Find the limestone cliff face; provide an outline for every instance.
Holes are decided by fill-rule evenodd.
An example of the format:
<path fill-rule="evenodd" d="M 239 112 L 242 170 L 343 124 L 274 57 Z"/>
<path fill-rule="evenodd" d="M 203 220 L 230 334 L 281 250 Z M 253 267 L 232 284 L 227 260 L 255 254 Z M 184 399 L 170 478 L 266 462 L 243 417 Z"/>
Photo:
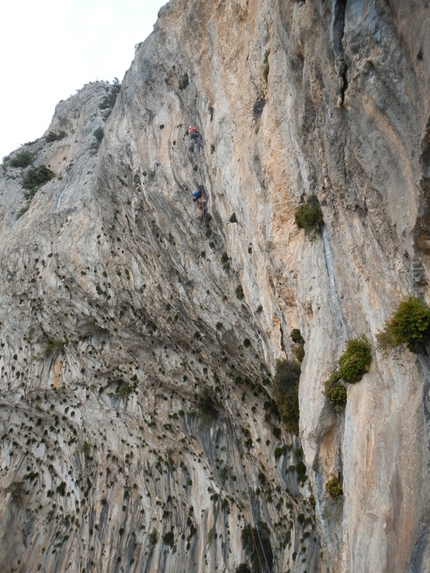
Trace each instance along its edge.
<path fill-rule="evenodd" d="M 430 54 L 428 2 L 313 0 L 215 1 L 173 0 L 162 9 L 154 33 L 140 46 L 114 105 L 112 85 L 92 83 L 58 106 L 45 137 L 24 147 L 33 154 L 33 166 L 47 165 L 57 175 L 26 199 L 21 182 L 32 167 L 12 167 L 13 153 L 0 172 L 0 310 L 1 426 L 0 569 L 6 571 L 147 571 L 231 571 L 248 562 L 253 571 L 411 573 L 428 571 L 430 567 L 428 465 L 428 357 L 405 349 L 384 358 L 376 348 L 376 334 L 403 296 L 412 293 L 429 301 Z M 271 379 L 277 359 L 293 358 L 289 332 L 298 327 L 306 342 L 300 381 L 300 439 L 284 430 L 273 407 Z M 349 339 L 363 334 L 372 342 L 373 363 L 361 382 L 349 386 L 346 407 L 337 414 L 322 393 L 324 384 Z M 294 223 L 294 213 L 304 197 L 317 194 L 326 222 L 320 236 L 311 242 Z M 202 182 L 208 192 L 208 216 L 203 224 L 196 217 L 190 193 Z M 344 495 L 334 502 L 323 487 L 333 475 L 342 478 Z M 204 135 L 202 151 L 191 147 L 184 133 L 192 122 Z M 245 539 L 260 536 L 266 551 L 251 549 Z"/>

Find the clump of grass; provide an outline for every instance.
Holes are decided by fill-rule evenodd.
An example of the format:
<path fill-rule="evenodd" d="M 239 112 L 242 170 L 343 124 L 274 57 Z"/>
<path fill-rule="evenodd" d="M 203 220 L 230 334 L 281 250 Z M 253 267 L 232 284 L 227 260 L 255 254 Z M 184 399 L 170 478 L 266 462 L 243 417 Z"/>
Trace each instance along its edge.
<path fill-rule="evenodd" d="M 326 490 L 332 498 L 332 499 L 337 500 L 342 494 L 343 496 L 343 489 L 341 481 L 336 477 L 334 477 L 325 484 L 325 488 Z"/>
<path fill-rule="evenodd" d="M 315 240 L 320 232 L 324 223 L 322 211 L 317 198 L 315 195 L 310 195 L 306 200 L 296 211 L 295 216 L 295 221 L 297 226 L 305 231 L 306 236 L 308 236 L 311 241 Z"/>
<path fill-rule="evenodd" d="M 360 337 L 346 341 L 346 349 L 339 359 L 339 374 L 341 378 L 347 382 L 352 383 L 358 382 L 369 369 L 372 361 L 371 346 L 364 335 Z"/>
<path fill-rule="evenodd" d="M 273 382 L 273 393 L 277 408 L 281 419 L 285 424 L 287 430 L 298 434 L 299 430 L 299 402 L 298 395 L 300 374 L 301 370 L 300 365 L 295 362 L 283 360 L 285 361 L 278 361 L 276 367 L 276 373 Z"/>
<path fill-rule="evenodd" d="M 52 354 L 57 354 L 61 351 L 62 351 L 65 345 L 66 344 L 64 340 L 56 339 L 50 339 L 44 344 L 42 352 L 43 356 L 47 357 Z"/>
<path fill-rule="evenodd" d="M 16 215 L 16 219 L 18 219 L 22 217 L 28 210 L 30 206 L 30 203 L 26 203 L 21 207 Z"/>
<path fill-rule="evenodd" d="M 405 343 L 410 351 L 415 352 L 419 351 L 419 344 L 430 335 L 430 309 L 426 303 L 418 297 L 409 296 L 400 302 L 390 319 L 386 322 L 382 331 L 378 333 L 377 337 L 379 350 L 386 351 Z"/>
<path fill-rule="evenodd" d="M 338 370 L 332 373 L 328 380 L 324 381 L 324 394 L 337 411 L 346 402 L 347 398 L 347 392 L 345 387 L 341 380 L 340 375 Z"/>

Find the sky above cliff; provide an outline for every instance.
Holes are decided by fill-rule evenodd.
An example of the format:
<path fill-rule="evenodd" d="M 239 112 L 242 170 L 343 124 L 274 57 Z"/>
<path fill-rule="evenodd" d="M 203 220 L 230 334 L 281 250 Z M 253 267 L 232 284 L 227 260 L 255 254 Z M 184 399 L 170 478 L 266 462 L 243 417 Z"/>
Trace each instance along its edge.
<path fill-rule="evenodd" d="M 145 39 L 152 31 L 160 7 L 166 4 L 168 0 L 64 0 L 60 2 L 53 0 L 23 0 L 19 2 L 8 2 L 3 6 L 0 27 L 0 66 L 3 87 L 0 91 L 0 160 L 22 144 L 40 137 L 48 127 L 57 103 L 73 94 L 86 83 L 97 80 L 122 79 L 134 56 L 134 46 Z"/>

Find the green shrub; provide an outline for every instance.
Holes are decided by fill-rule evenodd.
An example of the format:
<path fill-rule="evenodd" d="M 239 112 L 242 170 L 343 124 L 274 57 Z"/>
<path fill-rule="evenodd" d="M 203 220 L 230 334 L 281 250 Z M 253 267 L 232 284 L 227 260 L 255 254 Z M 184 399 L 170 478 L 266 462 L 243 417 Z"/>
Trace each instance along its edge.
<path fill-rule="evenodd" d="M 49 339 L 44 345 L 42 354 L 46 357 L 54 353 L 57 354 L 61 351 L 62 351 L 66 343 L 62 340 L 58 339 Z"/>
<path fill-rule="evenodd" d="M 299 329 L 293 329 L 290 334 L 290 336 L 293 341 L 294 342 L 300 344 L 304 344 L 305 342 L 303 338 Z"/>
<path fill-rule="evenodd" d="M 245 563 L 241 563 L 236 569 L 236 573 L 251 573 L 251 570 L 249 566 Z"/>
<path fill-rule="evenodd" d="M 109 89 L 108 93 L 104 97 L 102 101 L 99 106 L 100 109 L 105 110 L 111 110 L 114 106 L 119 92 L 121 88 L 121 84 L 117 78 L 114 78 L 113 84 Z"/>
<path fill-rule="evenodd" d="M 57 141 L 62 139 L 66 136 L 66 132 L 63 130 L 62 130 L 58 133 L 57 133 L 50 131 L 45 138 L 46 142 L 52 142 Z"/>
<path fill-rule="evenodd" d="M 32 153 L 26 149 L 21 150 L 23 151 L 18 152 L 15 156 L 11 158 L 9 162 L 10 166 L 16 168 L 21 167 L 19 168 L 24 168 L 30 165 L 33 161 L 34 157 Z"/>
<path fill-rule="evenodd" d="M 173 548 L 174 542 L 174 533 L 171 531 L 170 531 L 163 536 L 163 539 L 164 543 L 172 548 Z"/>
<path fill-rule="evenodd" d="M 408 345 L 409 350 L 414 351 L 418 351 L 417 342 L 418 344 L 429 335 L 430 329 L 430 309 L 424 301 L 417 297 L 410 296 L 399 303 L 391 318 L 385 323 L 384 328 L 377 336 L 379 350 L 385 350 L 396 347 L 403 343 Z"/>
<path fill-rule="evenodd" d="M 297 347 L 294 351 L 294 354 L 297 359 L 300 363 L 303 361 L 305 354 L 304 348 L 303 345 L 297 345 Z"/>
<path fill-rule="evenodd" d="M 28 199 L 32 198 L 35 194 L 39 188 L 55 177 L 55 173 L 50 170 L 46 165 L 40 165 L 42 166 L 32 168 L 27 171 L 23 178 L 22 183 L 23 188 L 27 189 L 29 191 L 25 195 Z"/>
<path fill-rule="evenodd" d="M 243 288 L 241 284 L 239 284 L 236 288 L 235 290 L 237 298 L 240 300 L 242 300 L 244 299 L 244 295 Z"/>
<path fill-rule="evenodd" d="M 295 362 L 286 361 L 278 361 L 276 367 L 276 373 L 273 382 L 273 393 L 277 408 L 281 419 L 285 424 L 287 430 L 298 434 L 299 430 L 299 401 L 298 396 L 300 372 L 301 372 L 300 365 Z"/>
<path fill-rule="evenodd" d="M 342 383 L 340 374 L 337 370 L 331 374 L 328 380 L 324 381 L 324 394 L 337 411 L 347 400 L 347 392 L 345 387 Z"/>
<path fill-rule="evenodd" d="M 272 569 L 273 559 L 273 553 L 270 541 L 270 532 L 266 523 L 259 521 L 258 524 L 258 530 L 248 525 L 245 526 L 242 531 L 242 543 L 245 551 L 250 559 L 252 573 L 266 573 L 266 561 L 270 570 Z"/>
<path fill-rule="evenodd" d="M 324 223 L 322 211 L 317 198 L 314 194 L 306 198 L 306 202 L 297 209 L 295 215 L 295 221 L 297 226 L 305 231 L 305 234 L 309 237 L 311 241 L 315 240 Z"/>
<path fill-rule="evenodd" d="M 362 337 L 348 340 L 346 344 L 346 349 L 339 359 L 339 373 L 341 378 L 347 382 L 352 383 L 358 382 L 368 370 L 372 361 L 371 346 L 365 336 L 360 336 Z"/>
<path fill-rule="evenodd" d="M 230 216 L 229 221 L 229 222 L 233 223 L 237 223 L 238 222 L 235 213 L 234 213 Z"/>
<path fill-rule="evenodd" d="M 325 488 L 326 490 L 333 499 L 336 500 L 342 495 L 343 495 L 343 490 L 341 481 L 336 477 L 334 477 L 325 484 Z"/>
<path fill-rule="evenodd" d="M 248 348 L 251 344 L 250 340 L 247 338 L 245 338 L 243 342 L 243 346 L 246 348 Z"/>
<path fill-rule="evenodd" d="M 24 493 L 24 481 L 16 481 L 11 483 L 8 487 L 6 491 L 10 493 L 11 495 L 12 500 L 16 503 L 20 503 L 22 501 L 22 497 Z"/>
<path fill-rule="evenodd" d="M 117 386 L 115 390 L 115 395 L 119 397 L 120 398 L 127 398 L 133 391 L 133 387 L 129 384 L 123 381 L 120 381 Z"/>
<path fill-rule="evenodd" d="M 157 543 L 158 539 L 158 534 L 156 530 L 154 528 L 149 535 L 149 540 L 152 545 L 154 545 Z"/>
<path fill-rule="evenodd" d="M 98 142 L 100 143 L 104 137 L 104 131 L 102 127 L 98 127 L 93 133 L 93 135 Z"/>

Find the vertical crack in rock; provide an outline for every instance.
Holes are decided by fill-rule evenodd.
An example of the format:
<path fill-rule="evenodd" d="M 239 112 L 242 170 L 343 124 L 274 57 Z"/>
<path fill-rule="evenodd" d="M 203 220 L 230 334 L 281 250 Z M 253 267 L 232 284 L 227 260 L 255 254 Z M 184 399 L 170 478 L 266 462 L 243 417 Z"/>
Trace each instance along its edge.
<path fill-rule="evenodd" d="M 338 96 L 337 103 L 338 107 L 342 107 L 344 103 L 345 95 L 348 85 L 347 72 L 348 68 L 345 62 L 343 42 L 345 25 L 345 10 L 347 0 L 333 0 L 333 16 L 332 31 L 333 47 L 336 60 L 338 83 Z"/>

